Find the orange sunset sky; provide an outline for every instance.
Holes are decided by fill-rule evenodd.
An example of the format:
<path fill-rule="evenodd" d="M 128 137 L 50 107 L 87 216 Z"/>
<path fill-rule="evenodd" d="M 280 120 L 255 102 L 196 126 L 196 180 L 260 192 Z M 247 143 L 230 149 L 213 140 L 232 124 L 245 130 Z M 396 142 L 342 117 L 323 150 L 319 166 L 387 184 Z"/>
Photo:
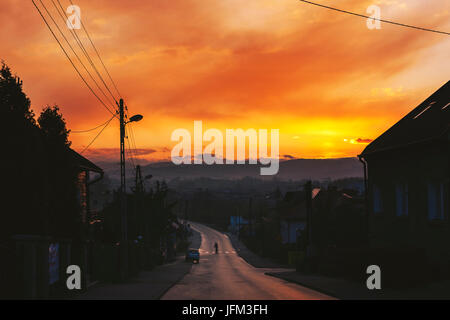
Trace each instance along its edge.
<path fill-rule="evenodd" d="M 287 155 L 302 158 L 327 158 L 356 156 L 365 147 L 356 139 L 374 139 L 450 79 L 450 36 L 381 23 L 381 30 L 368 30 L 365 19 L 321 8 L 293 0 L 79 0 L 73 2 L 81 8 L 81 17 L 127 104 L 130 114 L 141 113 L 145 118 L 132 126 L 141 159 L 154 160 L 167 159 L 175 142 L 169 141 L 172 131 L 180 127 L 193 131 L 193 120 L 202 120 L 204 128 L 280 129 L 280 156 Z M 33 110 L 38 114 L 46 104 L 59 104 L 70 130 L 85 130 L 105 122 L 110 116 L 84 85 L 53 38 L 30 0 L 1 0 L 0 56 L 24 82 L 24 89 L 31 100 Z M 320 3 L 363 14 L 370 4 L 380 5 L 382 19 L 450 32 L 450 1 L 442 0 L 316 0 Z M 113 121 L 84 155 L 94 160 L 118 158 L 119 134 L 117 121 Z M 80 152 L 95 136 L 98 131 L 71 134 L 72 147 Z M 60 19 L 50 0 L 42 0 L 56 19 Z M 93 58 L 95 54 L 80 30 L 79 34 Z M 65 8 L 70 4 L 67 0 L 59 0 Z M 67 27 L 57 20 L 69 38 Z"/>

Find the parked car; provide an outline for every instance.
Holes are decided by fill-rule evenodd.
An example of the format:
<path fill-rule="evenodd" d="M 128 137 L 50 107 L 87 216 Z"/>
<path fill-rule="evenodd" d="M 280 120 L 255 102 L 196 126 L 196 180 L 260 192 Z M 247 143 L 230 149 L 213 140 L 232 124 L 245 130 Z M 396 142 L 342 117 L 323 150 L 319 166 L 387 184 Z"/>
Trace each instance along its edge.
<path fill-rule="evenodd" d="M 188 261 L 192 261 L 194 263 L 199 263 L 200 257 L 199 250 L 197 249 L 189 249 L 186 253 L 185 260 Z"/>

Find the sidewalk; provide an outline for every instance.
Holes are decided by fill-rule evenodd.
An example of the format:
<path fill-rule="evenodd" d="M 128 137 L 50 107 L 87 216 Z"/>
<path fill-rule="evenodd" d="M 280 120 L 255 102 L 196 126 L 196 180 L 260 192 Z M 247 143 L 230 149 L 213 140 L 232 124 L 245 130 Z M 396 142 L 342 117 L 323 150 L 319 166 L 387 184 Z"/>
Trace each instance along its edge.
<path fill-rule="evenodd" d="M 280 264 L 266 258 L 261 257 L 253 252 L 249 249 L 239 240 L 237 236 L 231 233 L 226 233 L 230 240 L 237 253 L 248 263 L 254 267 L 259 268 L 282 268 L 291 269 L 293 268 L 286 265 Z"/>
<path fill-rule="evenodd" d="M 425 287 L 412 288 L 400 290 L 388 289 L 374 290 L 368 290 L 364 281 L 360 283 L 337 278 L 333 278 L 319 275 L 312 275 L 299 273 L 300 272 L 266 272 L 267 275 L 276 277 L 286 281 L 295 283 L 326 294 L 341 299 L 365 300 L 384 299 L 450 299 L 450 283 L 439 283 L 431 284 Z"/>
<path fill-rule="evenodd" d="M 317 275 L 308 275 L 294 271 L 292 272 L 267 272 L 264 274 L 279 278 L 289 282 L 292 282 L 337 298 L 340 299 L 375 299 L 380 298 L 376 293 L 370 292 L 367 288 L 363 287 L 364 284 L 353 283 L 345 280 Z"/>
<path fill-rule="evenodd" d="M 193 263 L 185 263 L 184 254 L 178 256 L 174 262 L 155 267 L 152 271 L 141 271 L 139 275 L 125 283 L 99 283 L 89 288 L 87 292 L 76 296 L 74 299 L 85 300 L 156 300 L 161 298 L 169 289 L 183 278 L 191 269 Z M 194 230 L 192 235 L 190 248 L 199 248 L 201 241 L 201 235 Z"/>
<path fill-rule="evenodd" d="M 279 264 L 268 259 L 259 256 L 246 247 L 238 238 L 235 234 L 226 233 L 238 254 L 251 265 L 257 268 L 262 268 L 281 269 L 279 268 L 290 269 L 285 271 L 273 270 L 265 272 L 266 275 L 276 277 L 286 281 L 298 284 L 339 299 L 367 300 L 384 299 L 450 299 L 450 283 L 439 283 L 431 284 L 426 287 L 418 288 L 412 288 L 405 290 L 382 289 L 380 290 L 368 290 L 365 282 L 358 283 L 339 278 L 335 278 L 314 274 L 305 274 L 297 272 L 289 266 Z"/>

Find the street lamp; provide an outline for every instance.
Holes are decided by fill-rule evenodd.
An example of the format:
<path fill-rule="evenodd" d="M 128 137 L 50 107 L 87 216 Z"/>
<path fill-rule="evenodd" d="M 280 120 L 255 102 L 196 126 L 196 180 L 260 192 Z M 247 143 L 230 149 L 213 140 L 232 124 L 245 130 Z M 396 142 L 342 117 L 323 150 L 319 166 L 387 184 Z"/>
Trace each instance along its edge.
<path fill-rule="evenodd" d="M 125 145 L 124 141 L 125 135 L 125 128 L 126 124 L 133 122 L 137 122 L 143 119 L 143 115 L 137 114 L 130 117 L 128 121 L 125 121 L 124 116 L 123 100 L 121 98 L 119 106 L 120 119 L 120 144 L 121 148 L 120 152 L 121 156 L 120 160 L 121 170 L 121 218 L 122 236 L 121 238 L 124 243 L 128 240 L 127 231 L 127 219 L 126 206 L 125 202 L 126 198 L 125 177 Z"/>
<path fill-rule="evenodd" d="M 121 271 L 122 279 L 126 279 L 128 272 L 128 255 L 127 242 L 128 238 L 127 229 L 127 215 L 125 187 L 125 141 L 124 143 L 125 135 L 125 124 L 132 122 L 136 122 L 142 120 L 143 116 L 138 114 L 133 116 L 127 121 L 125 121 L 124 106 L 124 102 L 121 98 L 118 104 L 119 110 L 120 136 L 120 173 L 121 177 L 120 200 L 121 224 L 121 241 L 122 245 L 121 260 Z"/>
<path fill-rule="evenodd" d="M 143 119 L 143 116 L 139 114 L 135 115 L 128 119 L 130 120 L 129 121 L 125 123 L 136 122 L 137 122 Z"/>

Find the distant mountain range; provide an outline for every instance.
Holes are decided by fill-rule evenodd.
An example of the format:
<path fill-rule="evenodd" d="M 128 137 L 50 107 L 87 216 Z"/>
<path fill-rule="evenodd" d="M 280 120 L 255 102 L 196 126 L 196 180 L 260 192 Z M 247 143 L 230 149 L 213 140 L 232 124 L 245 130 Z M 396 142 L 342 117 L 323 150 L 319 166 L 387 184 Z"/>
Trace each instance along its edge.
<path fill-rule="evenodd" d="M 351 177 L 363 177 L 363 167 L 360 161 L 356 158 L 338 158 L 334 159 L 299 159 L 287 160 L 280 162 L 278 174 L 273 176 L 260 176 L 260 164 L 254 165 L 247 164 L 243 165 L 205 165 L 207 164 L 176 165 L 171 162 L 157 162 L 148 164 L 141 166 L 143 176 L 152 175 L 153 179 L 157 179 L 169 181 L 176 178 L 184 179 L 188 179 L 204 177 L 219 179 L 238 179 L 246 177 L 250 177 L 263 179 L 296 180 L 302 180 L 307 179 L 318 180 L 337 179 Z M 110 162 L 96 162 L 104 170 L 111 180 L 120 180 L 119 164 Z M 130 168 L 128 165 L 127 174 L 127 178 L 130 178 Z"/>

